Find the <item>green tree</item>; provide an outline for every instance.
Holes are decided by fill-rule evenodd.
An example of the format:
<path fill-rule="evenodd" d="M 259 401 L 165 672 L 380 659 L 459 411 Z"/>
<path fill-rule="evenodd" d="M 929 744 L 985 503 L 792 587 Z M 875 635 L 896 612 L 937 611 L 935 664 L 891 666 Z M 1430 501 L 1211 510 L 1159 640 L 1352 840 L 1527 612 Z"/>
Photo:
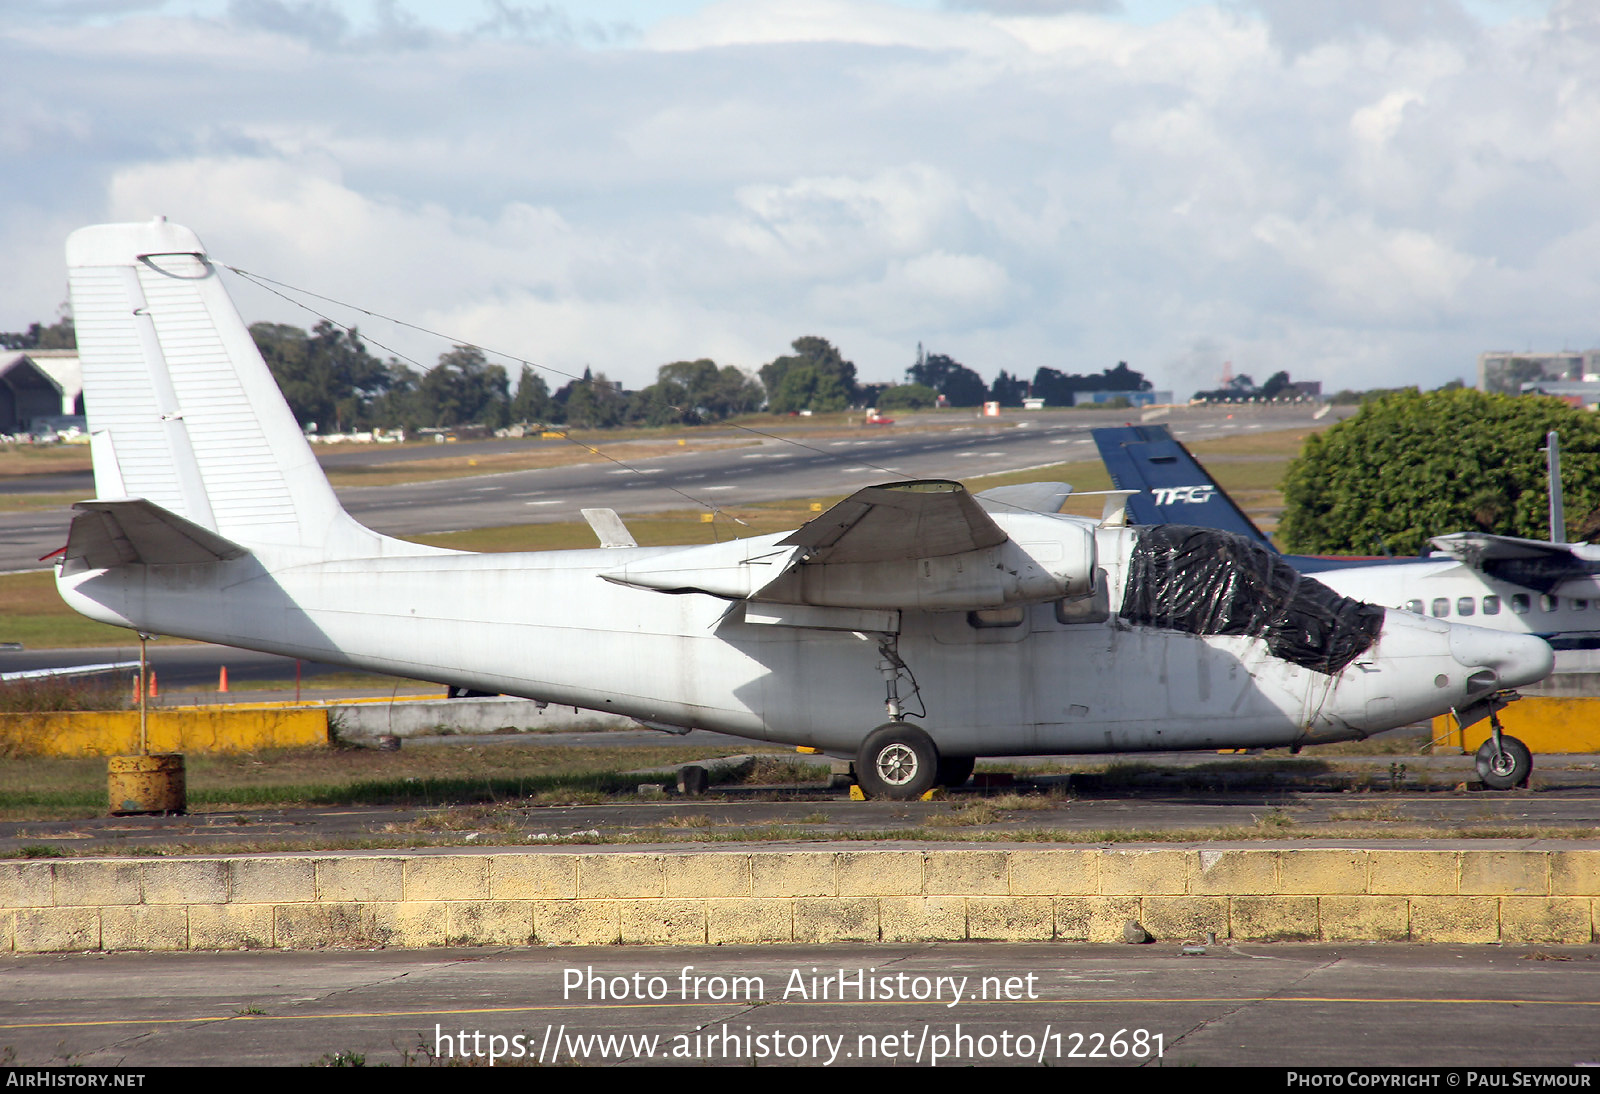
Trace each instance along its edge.
<path fill-rule="evenodd" d="M 511 402 L 510 411 L 511 420 L 524 423 L 544 422 L 548 417 L 551 406 L 551 396 L 546 382 L 529 365 L 523 365 L 516 390 Z"/>
<path fill-rule="evenodd" d="M 1014 377 L 1002 368 L 990 388 L 990 399 L 1009 407 L 1021 407 L 1028 394 L 1028 383 L 1020 377 Z"/>
<path fill-rule="evenodd" d="M 423 413 L 419 396 L 422 374 L 402 363 L 391 359 L 385 366 L 385 388 L 382 394 L 373 399 L 370 410 L 374 426 L 384 428 L 399 428 L 411 432 L 430 423 Z"/>
<path fill-rule="evenodd" d="M 76 349 L 75 328 L 71 316 L 64 316 L 48 327 L 36 322 L 30 324 L 25 332 L 0 332 L 0 349 L 11 350 L 39 349 L 43 350 L 66 349 Z"/>
<path fill-rule="evenodd" d="M 584 381 L 571 383 L 565 405 L 566 423 L 581 428 L 606 428 L 622 424 L 628 401 L 620 386 L 606 379 L 604 372 L 591 376 L 587 368 Z"/>
<path fill-rule="evenodd" d="M 988 388 L 977 373 L 945 354 L 922 354 L 920 344 L 918 362 L 907 369 L 906 376 L 911 383 L 923 385 L 944 396 L 948 405 L 958 407 L 978 406 L 988 398 Z"/>
<path fill-rule="evenodd" d="M 1419 552 L 1431 536 L 1471 529 L 1541 540 L 1548 537 L 1548 501 L 1543 444 L 1547 431 L 1559 430 L 1567 513 L 1580 517 L 1600 505 L 1600 419 L 1555 399 L 1487 394 L 1469 388 L 1420 393 L 1410 388 L 1366 402 L 1355 416 L 1311 438 L 1285 474 L 1285 513 L 1278 533 L 1286 550 L 1308 553 L 1369 553 L 1379 543 L 1398 553 Z"/>
<path fill-rule="evenodd" d="M 736 414 L 747 413 L 759 408 L 763 400 L 762 386 L 734 367 L 726 366 L 720 368 L 708 358 L 692 361 L 680 361 L 661 366 L 655 383 L 634 394 L 629 410 L 629 419 L 655 426 L 718 421 Z"/>
<path fill-rule="evenodd" d="M 509 381 L 503 366 L 488 364 L 482 351 L 474 347 L 459 345 L 440 356 L 438 363 L 421 378 L 417 394 L 421 414 L 430 425 L 443 427 L 480 422 L 492 428 L 502 428 L 509 420 Z"/>
<path fill-rule="evenodd" d="M 937 399 L 937 392 L 925 385 L 916 383 L 909 383 L 889 387 L 878 397 L 877 406 L 878 410 L 904 409 L 917 409 L 933 406 Z"/>
<path fill-rule="evenodd" d="M 856 394 L 856 367 L 825 339 L 813 335 L 796 339 L 791 345 L 795 354 L 778 358 L 759 369 L 760 379 L 766 390 L 769 411 L 784 414 L 808 409 L 819 412 L 842 410 L 851 405 Z"/>
<path fill-rule="evenodd" d="M 371 401 L 387 389 L 390 374 L 382 362 L 369 354 L 354 328 L 347 331 L 323 320 L 310 333 L 288 324 L 257 323 L 250 326 L 250 333 L 302 428 L 314 424 L 322 431 L 339 432 L 372 424 Z"/>

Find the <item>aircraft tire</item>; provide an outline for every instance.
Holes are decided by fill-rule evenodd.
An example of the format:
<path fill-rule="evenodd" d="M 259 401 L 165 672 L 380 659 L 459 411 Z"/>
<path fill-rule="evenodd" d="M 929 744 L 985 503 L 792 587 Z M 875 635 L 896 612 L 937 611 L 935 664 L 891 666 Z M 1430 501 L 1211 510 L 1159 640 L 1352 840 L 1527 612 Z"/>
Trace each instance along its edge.
<path fill-rule="evenodd" d="M 1529 749 L 1517 738 L 1501 734 L 1502 753 L 1496 756 L 1493 739 L 1486 740 L 1476 753 L 1475 760 L 1476 771 L 1484 785 L 1492 789 L 1504 790 L 1526 785 L 1532 766 L 1532 757 Z"/>
<path fill-rule="evenodd" d="M 893 722 L 878 727 L 863 741 L 855 766 L 859 786 L 866 798 L 908 801 L 918 799 L 935 786 L 940 763 L 937 749 L 930 737 L 917 727 L 901 722 Z"/>
<path fill-rule="evenodd" d="M 971 776 L 975 767 L 975 757 L 961 756 L 941 756 L 937 764 L 936 785 L 950 788 L 959 787 L 965 784 Z"/>

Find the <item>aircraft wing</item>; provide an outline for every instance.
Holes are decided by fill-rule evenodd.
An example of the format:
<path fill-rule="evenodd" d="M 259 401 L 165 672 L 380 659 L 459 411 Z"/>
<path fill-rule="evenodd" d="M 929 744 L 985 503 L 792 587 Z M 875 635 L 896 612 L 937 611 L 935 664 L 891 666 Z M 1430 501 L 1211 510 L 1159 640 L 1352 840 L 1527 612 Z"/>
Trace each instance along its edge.
<path fill-rule="evenodd" d="M 127 564 L 190 564 L 231 560 L 249 553 L 245 548 L 143 498 L 83 501 L 72 506 L 79 511 L 71 523 L 65 557 L 67 562 L 79 562 L 92 570 Z"/>
<path fill-rule="evenodd" d="M 1517 559 L 1573 558 L 1573 553 L 1568 545 L 1474 532 L 1462 532 L 1433 538 L 1429 541 L 1439 550 L 1469 565 L 1478 565 L 1484 562 Z"/>
<path fill-rule="evenodd" d="M 1050 514 L 1059 513 L 1064 502 L 1073 492 L 1071 485 L 1063 482 L 1036 482 L 991 488 L 976 495 L 976 501 L 985 511 L 990 513 L 1031 512 Z"/>
<path fill-rule="evenodd" d="M 1126 502 L 1127 522 L 1135 525 L 1176 524 L 1217 529 L 1241 535 L 1277 554 L 1277 549 L 1212 478 L 1183 444 L 1174 439 L 1165 425 L 1137 426 L 1098 428 L 1091 431 L 1108 472 L 1117 488 L 1135 491 Z"/>
<path fill-rule="evenodd" d="M 1048 521 L 1061 546 L 1043 563 L 1015 543 L 958 482 L 919 480 L 863 488 L 794 532 L 653 554 L 600 574 L 606 580 L 669 593 L 704 593 L 732 600 L 868 610 L 975 610 L 1071 595 L 1093 588 L 1095 556 L 1092 528 L 1062 519 L 1033 515 L 1027 519 Z"/>
<path fill-rule="evenodd" d="M 1442 552 L 1493 577 L 1543 593 L 1549 593 L 1565 581 L 1589 577 L 1600 571 L 1600 561 L 1579 554 L 1579 545 L 1522 539 L 1477 532 L 1462 532 L 1430 539 L 1431 544 Z"/>
<path fill-rule="evenodd" d="M 942 480 L 918 480 L 861 489 L 778 543 L 802 548 L 804 561 L 822 563 L 860 563 L 940 557 L 997 546 L 1009 538 L 960 484 Z"/>

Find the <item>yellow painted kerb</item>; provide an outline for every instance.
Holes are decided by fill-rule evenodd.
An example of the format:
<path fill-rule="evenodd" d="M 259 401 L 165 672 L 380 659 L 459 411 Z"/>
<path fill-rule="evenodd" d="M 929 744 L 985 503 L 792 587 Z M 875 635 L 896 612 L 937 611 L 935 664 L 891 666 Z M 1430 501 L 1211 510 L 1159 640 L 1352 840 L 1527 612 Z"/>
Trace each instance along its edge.
<path fill-rule="evenodd" d="M 185 753 L 240 752 L 293 747 L 324 746 L 328 743 L 328 720 L 326 710 L 205 708 L 176 711 L 151 711 L 148 715 L 149 751 L 160 753 Z M 24 755 L 121 755 L 139 752 L 139 716 L 137 711 L 0 714 L 0 744 Z"/>

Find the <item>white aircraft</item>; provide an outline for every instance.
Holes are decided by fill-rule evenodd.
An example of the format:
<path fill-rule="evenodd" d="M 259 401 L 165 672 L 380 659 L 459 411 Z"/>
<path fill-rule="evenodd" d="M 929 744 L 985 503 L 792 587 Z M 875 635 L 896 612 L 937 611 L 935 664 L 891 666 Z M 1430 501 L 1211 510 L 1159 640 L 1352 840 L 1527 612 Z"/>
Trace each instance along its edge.
<path fill-rule="evenodd" d="M 612 511 L 587 513 L 603 544 L 594 550 L 515 554 L 468 554 L 401 542 L 363 528 L 341 509 L 195 234 L 162 220 L 85 228 L 68 239 L 67 252 L 98 498 L 78 504 L 57 581 L 74 609 L 106 623 L 622 714 L 662 729 L 703 728 L 850 757 L 866 794 L 907 800 L 967 778 L 975 756 L 1290 746 L 1358 738 L 1455 709 L 1468 719 L 1492 714 L 1502 692 L 1549 673 L 1553 654 L 1544 642 L 1346 601 L 1247 541 L 1214 530 L 1130 527 L 1058 515 L 1059 483 L 971 495 L 953 481 L 910 481 L 864 488 L 796 531 L 705 546 L 639 548 Z"/>
<path fill-rule="evenodd" d="M 1343 595 L 1442 619 L 1462 620 L 1490 629 L 1538 635 L 1558 651 L 1600 649 L 1600 545 L 1520 539 L 1475 531 L 1432 537 L 1433 552 L 1427 556 L 1370 558 L 1297 555 L 1281 556 L 1298 572 L 1314 577 Z M 1220 529 L 1242 535 L 1276 553 L 1276 548 L 1164 425 L 1099 428 L 1092 433 L 1115 486 L 1129 491 L 1128 520 L 1140 525 L 1170 522 Z M 1556 436 L 1548 434 L 1552 536 L 1565 527 Z"/>

